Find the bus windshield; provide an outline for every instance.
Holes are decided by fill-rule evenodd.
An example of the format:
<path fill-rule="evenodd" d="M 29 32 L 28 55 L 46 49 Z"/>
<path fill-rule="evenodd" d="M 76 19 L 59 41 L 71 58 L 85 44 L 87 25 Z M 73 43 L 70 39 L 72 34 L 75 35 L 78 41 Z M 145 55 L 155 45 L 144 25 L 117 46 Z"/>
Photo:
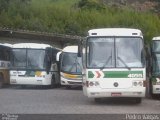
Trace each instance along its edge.
<path fill-rule="evenodd" d="M 159 40 L 155 40 L 152 45 L 152 51 L 155 52 L 160 52 L 160 41 Z"/>
<path fill-rule="evenodd" d="M 158 75 L 160 75 L 160 41 L 158 40 L 154 40 L 152 46 L 152 55 L 153 69 L 153 74 Z"/>
<path fill-rule="evenodd" d="M 72 73 L 81 74 L 82 70 L 82 63 L 81 58 L 79 58 L 77 57 L 77 53 L 70 53 L 64 52 L 62 53 L 61 66 L 61 70 L 68 73 Z"/>
<path fill-rule="evenodd" d="M 37 49 L 13 49 L 12 51 L 13 57 L 12 55 L 11 65 L 12 63 L 12 68 L 16 68 L 31 69 L 45 69 L 45 50 Z"/>
<path fill-rule="evenodd" d="M 87 48 L 87 67 L 98 68 L 136 68 L 143 67 L 144 65 L 143 45 L 143 42 L 141 38 L 125 37 L 90 37 L 89 39 L 88 37 Z"/>
<path fill-rule="evenodd" d="M 160 75 L 160 54 L 156 54 L 156 52 L 153 56 L 153 73 L 156 75 Z"/>

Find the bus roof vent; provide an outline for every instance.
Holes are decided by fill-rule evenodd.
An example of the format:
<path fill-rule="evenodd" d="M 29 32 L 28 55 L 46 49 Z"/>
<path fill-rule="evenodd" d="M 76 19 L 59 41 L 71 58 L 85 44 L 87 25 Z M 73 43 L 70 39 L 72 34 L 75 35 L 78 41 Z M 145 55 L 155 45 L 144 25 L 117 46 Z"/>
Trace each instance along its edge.
<path fill-rule="evenodd" d="M 132 35 L 138 35 L 138 33 L 132 33 Z"/>
<path fill-rule="evenodd" d="M 92 35 L 97 35 L 97 33 L 92 33 Z"/>

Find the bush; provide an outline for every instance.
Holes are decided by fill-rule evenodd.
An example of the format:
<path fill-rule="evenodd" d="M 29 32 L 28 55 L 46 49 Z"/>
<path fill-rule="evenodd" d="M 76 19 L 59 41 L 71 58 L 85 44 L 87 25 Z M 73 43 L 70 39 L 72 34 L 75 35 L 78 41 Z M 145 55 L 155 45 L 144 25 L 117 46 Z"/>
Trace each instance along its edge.
<path fill-rule="evenodd" d="M 160 21 L 158 15 L 152 13 L 146 12 L 142 12 L 142 13 L 131 10 L 127 7 L 122 9 L 120 8 L 105 6 L 101 3 L 96 0 L 81 0 L 77 2 L 77 0 L 57 0 L 59 1 L 51 0 L 45 0 L 45 4 L 43 0 L 28 0 L 24 3 L 21 3 L 22 0 L 16 0 L 9 3 L 7 9 L 0 12 L 0 26 L 5 27 L 19 29 L 24 29 L 36 31 L 52 32 L 57 33 L 66 34 L 79 35 L 86 36 L 86 34 L 89 29 L 98 28 L 116 27 L 135 28 L 141 29 L 144 35 L 146 42 L 149 42 L 153 36 L 157 36 L 160 35 L 160 25 L 159 27 Z M 75 8 L 75 2 L 79 6 Z"/>

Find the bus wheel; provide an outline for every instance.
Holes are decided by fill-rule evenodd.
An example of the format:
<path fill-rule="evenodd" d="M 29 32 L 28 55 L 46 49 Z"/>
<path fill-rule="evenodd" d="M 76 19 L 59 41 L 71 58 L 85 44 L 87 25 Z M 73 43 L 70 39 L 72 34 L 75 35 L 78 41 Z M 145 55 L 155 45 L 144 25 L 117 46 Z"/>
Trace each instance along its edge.
<path fill-rule="evenodd" d="M 159 99 L 160 97 L 160 95 L 158 94 L 154 94 L 152 93 L 151 95 L 153 99 Z"/>
<path fill-rule="evenodd" d="M 102 101 L 102 99 L 100 98 L 96 98 L 94 99 L 96 103 L 101 103 Z"/>
<path fill-rule="evenodd" d="M 66 88 L 67 89 L 71 89 L 71 86 L 67 85 Z"/>
<path fill-rule="evenodd" d="M 26 87 L 26 85 L 21 85 L 20 87 L 23 89 L 27 88 Z"/>
<path fill-rule="evenodd" d="M 142 98 L 135 98 L 135 102 L 138 104 L 140 104 L 142 102 Z"/>
<path fill-rule="evenodd" d="M 4 87 L 3 86 L 4 78 L 3 79 L 3 75 L 4 74 L 0 73 L 0 88 Z"/>

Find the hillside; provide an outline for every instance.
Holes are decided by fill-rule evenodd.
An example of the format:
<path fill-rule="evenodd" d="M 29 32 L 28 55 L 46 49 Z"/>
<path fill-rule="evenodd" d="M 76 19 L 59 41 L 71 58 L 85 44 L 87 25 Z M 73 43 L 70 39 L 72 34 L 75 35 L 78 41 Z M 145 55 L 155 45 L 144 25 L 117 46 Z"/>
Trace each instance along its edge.
<path fill-rule="evenodd" d="M 160 18 L 155 12 L 157 13 L 156 8 L 159 4 L 157 1 L 138 0 L 82 0 L 26 0 L 0 0 L 0 27 L 6 28 L 17 29 L 36 31 L 65 34 L 78 35 L 86 36 L 87 30 L 94 28 L 117 27 L 123 27 L 136 28 L 141 29 L 144 34 L 146 42 L 150 41 L 152 37 L 160 35 Z"/>
<path fill-rule="evenodd" d="M 160 1 L 158 0 L 99 0 L 105 4 L 112 6 L 123 7 L 128 7 L 133 9 L 137 11 L 146 12 L 144 11 L 149 11 L 153 12 L 158 13 L 160 12 L 160 7 L 159 9 L 160 5 Z"/>

